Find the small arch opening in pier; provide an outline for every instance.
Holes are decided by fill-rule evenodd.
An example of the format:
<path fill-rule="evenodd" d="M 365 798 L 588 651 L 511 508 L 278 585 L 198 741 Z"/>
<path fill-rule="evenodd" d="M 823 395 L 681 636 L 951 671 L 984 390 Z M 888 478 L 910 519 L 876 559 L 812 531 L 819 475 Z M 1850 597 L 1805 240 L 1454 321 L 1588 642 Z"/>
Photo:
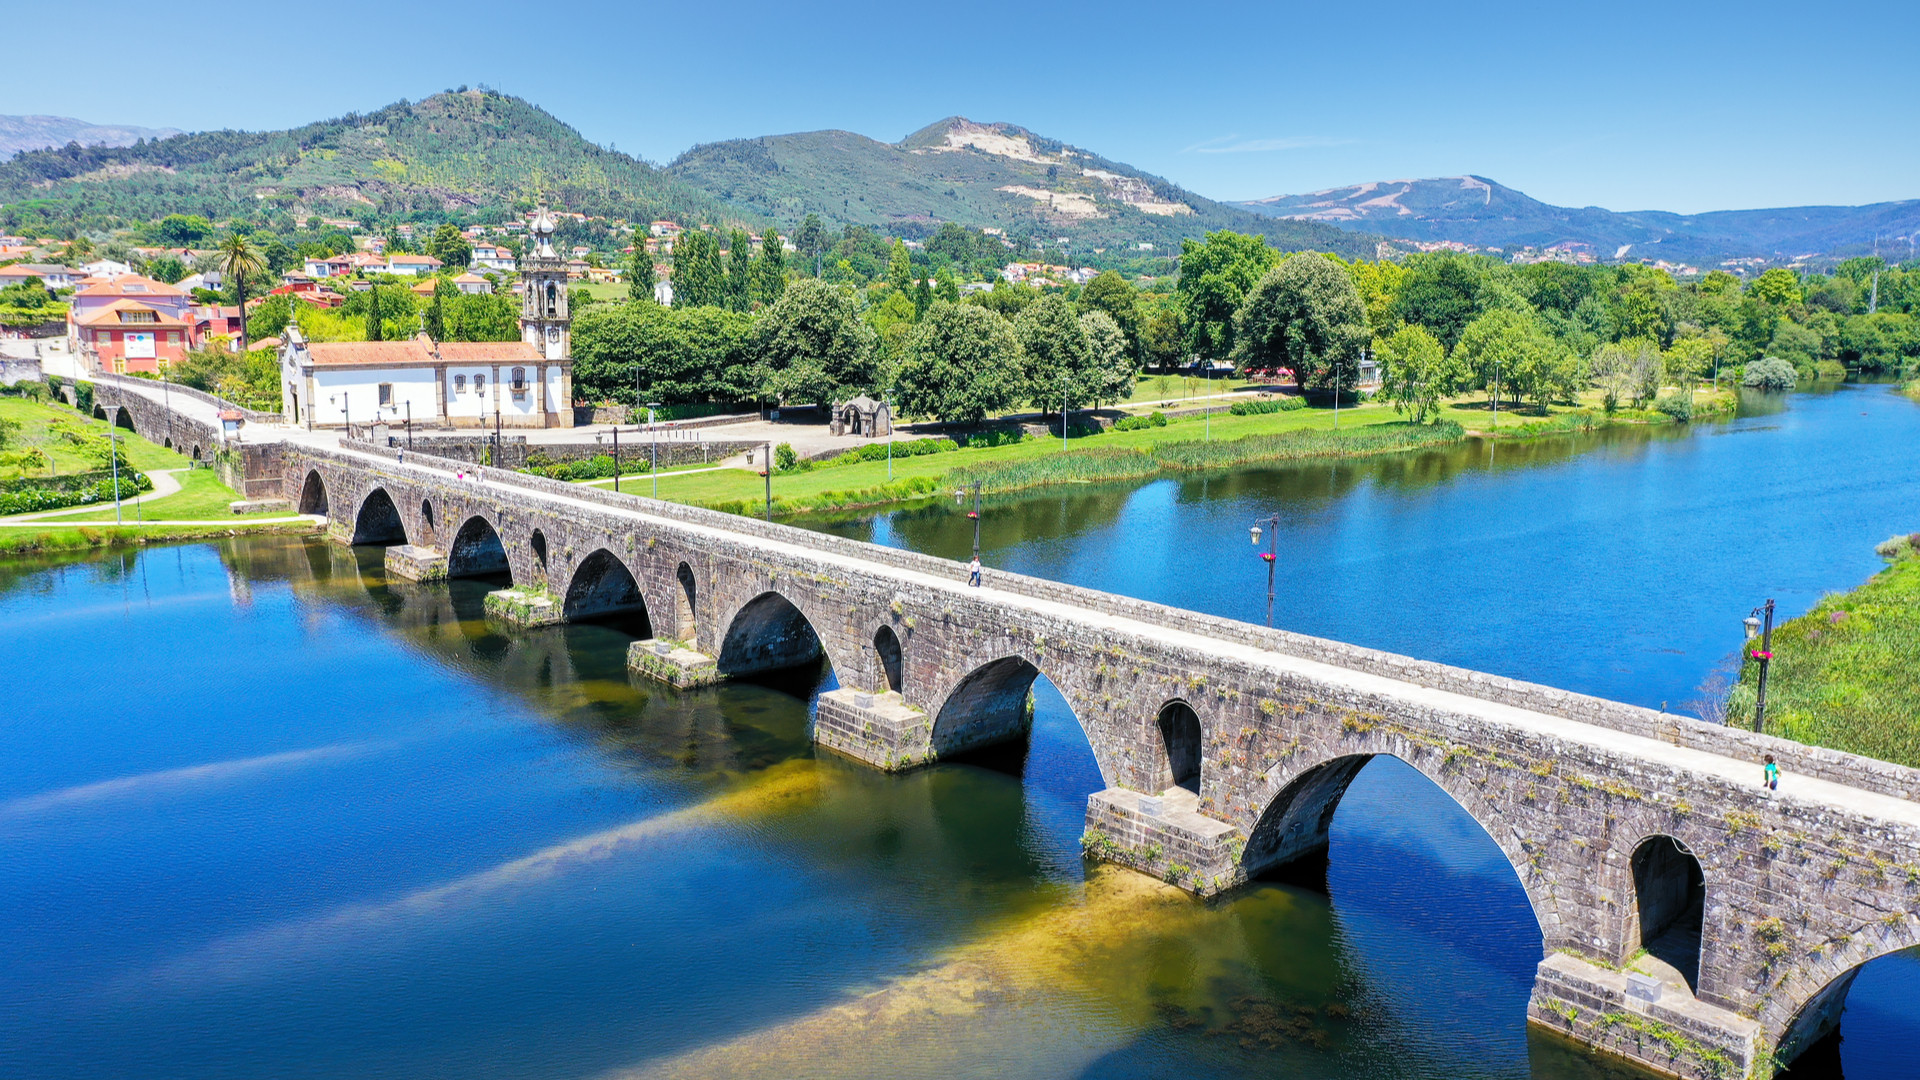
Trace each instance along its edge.
<path fill-rule="evenodd" d="M 131 409 L 123 405 L 114 412 L 114 425 L 130 432 L 137 432 L 132 416 Z"/>
<path fill-rule="evenodd" d="M 533 553 L 537 569 L 544 575 L 548 568 L 548 545 L 543 530 L 535 529 L 532 534 L 530 540 L 530 547 Z"/>
<path fill-rule="evenodd" d="M 603 547 L 592 552 L 578 565 L 568 586 L 563 606 L 564 617 L 570 622 L 616 618 L 632 627 L 643 637 L 653 636 L 644 598 L 630 569 L 616 556 Z"/>
<path fill-rule="evenodd" d="M 421 503 L 422 543 L 431 547 L 436 541 L 437 526 L 433 506 L 429 500 L 423 499 Z"/>
<path fill-rule="evenodd" d="M 875 632 L 873 644 L 886 690 L 902 692 L 902 676 L 903 654 L 900 641 L 892 627 L 883 625 Z"/>
<path fill-rule="evenodd" d="M 1651 836 L 1638 845 L 1632 859 L 1637 915 L 1637 941 L 1627 944 L 1645 949 L 1650 957 L 1671 968 L 1684 978 L 1690 990 L 1697 992 L 1705 898 L 1705 881 L 1700 861 L 1671 836 Z"/>
<path fill-rule="evenodd" d="M 325 484 L 317 470 L 310 470 L 302 486 L 298 507 L 298 512 L 302 514 L 324 515 L 328 514 L 328 496 Z"/>
<path fill-rule="evenodd" d="M 169 435 L 164 441 L 164 449 L 170 450 L 174 449 L 173 442 Z"/>
<path fill-rule="evenodd" d="M 676 572 L 677 589 L 676 602 L 678 630 L 677 636 L 680 640 L 697 645 L 697 588 L 694 572 L 688 563 L 681 561 Z"/>
<path fill-rule="evenodd" d="M 1163 757 L 1158 790 L 1180 787 L 1195 793 L 1199 793 L 1202 755 L 1202 733 L 1198 715 L 1186 701 L 1175 700 L 1166 704 L 1161 711 L 1158 719 Z"/>
<path fill-rule="evenodd" d="M 449 578 L 503 577 L 509 585 L 512 580 L 511 569 L 503 543 L 492 523 L 482 516 L 476 515 L 467 519 L 456 533 L 448 551 L 448 574 Z"/>
<path fill-rule="evenodd" d="M 202 460 L 202 450 L 200 446 L 194 445 L 191 451 L 191 460 L 198 461 Z"/>
<path fill-rule="evenodd" d="M 374 488 L 363 501 L 356 516 L 351 543 L 355 545 L 371 545 L 387 546 L 408 543 L 402 518 L 389 493 L 383 488 Z"/>

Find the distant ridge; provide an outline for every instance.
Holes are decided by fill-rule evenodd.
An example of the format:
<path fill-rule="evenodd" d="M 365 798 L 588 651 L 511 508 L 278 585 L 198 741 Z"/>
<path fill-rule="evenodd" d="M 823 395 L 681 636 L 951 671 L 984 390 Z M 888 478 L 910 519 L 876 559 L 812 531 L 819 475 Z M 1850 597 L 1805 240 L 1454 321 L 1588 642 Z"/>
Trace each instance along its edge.
<path fill-rule="evenodd" d="M 1508 250 L 1564 244 L 1586 244 L 1601 259 L 1659 257 L 1677 261 L 1713 261 L 1746 257 L 1777 259 L 1811 255 L 1851 255 L 1871 250 L 1875 244 L 1895 258 L 1908 258 L 1910 240 L 1920 234 L 1920 199 L 1853 207 L 1825 206 L 1723 211 L 1686 215 L 1660 211 L 1617 212 L 1595 207 L 1574 209 L 1549 205 L 1484 177 L 1470 176 L 1380 181 L 1296 195 L 1278 196 L 1236 204 L 1258 213 L 1417 241 L 1449 241 Z"/>
<path fill-rule="evenodd" d="M 8 160 L 19 153 L 76 143 L 85 146 L 97 145 L 115 147 L 130 145 L 142 139 L 158 139 L 180 134 L 177 128 L 149 128 L 127 125 L 97 124 L 75 118 L 38 115 L 22 116 L 0 115 L 0 161 Z"/>
<path fill-rule="evenodd" d="M 755 215 L 790 224 L 813 212 L 832 225 L 861 225 L 910 236 L 931 231 L 944 221 L 1050 239 L 1066 236 L 1076 247 L 1113 249 L 1152 244 L 1155 254 L 1178 253 L 1180 240 L 1223 228 L 1262 233 L 1282 248 L 1334 250 L 1349 255 L 1372 254 L 1373 241 L 1316 221 L 1278 221 L 1200 196 L 1164 179 L 1011 123 L 982 123 L 955 115 L 929 125 L 892 144 L 847 131 L 830 130 L 732 140 L 694 146 L 669 165 L 666 172 Z"/>

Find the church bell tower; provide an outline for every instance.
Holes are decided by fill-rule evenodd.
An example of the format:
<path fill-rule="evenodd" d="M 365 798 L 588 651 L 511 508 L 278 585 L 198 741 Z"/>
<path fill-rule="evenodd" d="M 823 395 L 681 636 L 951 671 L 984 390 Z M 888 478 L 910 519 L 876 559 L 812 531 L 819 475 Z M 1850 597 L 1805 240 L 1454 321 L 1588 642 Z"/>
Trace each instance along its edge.
<path fill-rule="evenodd" d="M 548 208 L 542 205 L 530 224 L 531 246 L 527 256 L 520 261 L 519 272 L 525 289 L 521 322 L 523 340 L 534 345 L 547 360 L 563 360 L 571 357 L 571 331 L 568 304 L 568 277 L 566 265 L 552 246 L 556 223 Z"/>

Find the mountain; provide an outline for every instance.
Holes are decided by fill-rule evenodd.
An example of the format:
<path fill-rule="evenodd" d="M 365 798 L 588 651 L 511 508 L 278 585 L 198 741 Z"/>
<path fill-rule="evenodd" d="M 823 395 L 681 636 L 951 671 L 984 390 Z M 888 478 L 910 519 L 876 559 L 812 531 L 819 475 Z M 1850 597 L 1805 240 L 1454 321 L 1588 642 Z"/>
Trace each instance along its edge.
<path fill-rule="evenodd" d="M 1482 177 L 1464 176 L 1431 179 L 1384 181 L 1239 203 L 1247 209 L 1287 220 L 1310 221 L 1416 241 L 1448 241 L 1508 249 L 1570 243 L 1589 245 L 1600 258 L 1663 258 L 1678 262 L 1714 261 L 1740 257 L 1774 258 L 1821 254 L 1854 254 L 1869 250 L 1878 236 L 1883 248 L 1892 238 L 1906 241 L 1920 233 L 1920 199 L 1846 208 L 1826 206 L 1726 211 L 1687 215 L 1658 211 L 1615 212 L 1596 207 L 1574 209 L 1549 205 Z"/>
<path fill-rule="evenodd" d="M 142 139 L 152 140 L 180 134 L 178 129 L 156 129 L 125 125 L 100 125 L 68 117 L 0 115 L 0 161 L 5 161 L 18 153 L 75 143 L 86 146 L 99 145 L 116 147 L 130 145 Z"/>
<path fill-rule="evenodd" d="M 267 207 L 283 208 L 299 218 L 373 208 L 386 215 L 506 208 L 544 198 L 576 212 L 640 218 L 671 216 L 700 220 L 727 215 L 718 201 L 633 157 L 594 145 L 573 129 L 526 101 L 489 91 L 463 89 L 281 132 L 221 131 L 179 135 L 128 147 L 62 147 L 23 154 L 0 165 L 0 203 L 17 203 L 50 219 L 113 218 L 148 221 L 171 213 L 199 214 L 217 220 Z"/>
<path fill-rule="evenodd" d="M 838 130 L 739 139 L 695 146 L 667 166 L 668 174 L 698 186 L 745 212 L 790 226 L 811 212 L 833 225 L 857 224 L 908 236 L 931 231 L 945 221 L 1039 237 L 1070 236 L 1078 247 L 1128 247 L 1151 242 L 1159 254 L 1178 250 L 1180 239 L 1223 228 L 1264 233 L 1279 246 L 1372 254 L 1373 241 L 1315 221 L 1274 221 L 1242 208 L 1210 201 L 1156 176 L 1008 123 L 980 123 L 952 116 L 890 144 Z"/>

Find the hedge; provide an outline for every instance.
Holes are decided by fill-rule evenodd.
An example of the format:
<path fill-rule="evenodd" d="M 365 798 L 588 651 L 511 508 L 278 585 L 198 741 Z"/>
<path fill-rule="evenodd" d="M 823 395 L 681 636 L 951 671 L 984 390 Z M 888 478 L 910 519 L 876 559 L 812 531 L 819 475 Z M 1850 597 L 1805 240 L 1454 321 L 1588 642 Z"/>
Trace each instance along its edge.
<path fill-rule="evenodd" d="M 9 484 L 14 490 L 0 492 L 0 515 L 5 515 L 61 509 L 101 502 L 112 502 L 115 498 L 115 480 L 110 475 L 89 484 L 64 486 L 57 483 L 16 481 Z M 150 490 L 153 486 L 151 479 L 144 474 L 130 470 L 121 474 L 117 486 L 122 497 Z"/>
<path fill-rule="evenodd" d="M 1233 415 L 1256 415 L 1298 410 L 1306 407 L 1306 401 L 1303 397 L 1290 396 L 1258 400 L 1237 402 L 1230 407 L 1229 412 Z"/>

